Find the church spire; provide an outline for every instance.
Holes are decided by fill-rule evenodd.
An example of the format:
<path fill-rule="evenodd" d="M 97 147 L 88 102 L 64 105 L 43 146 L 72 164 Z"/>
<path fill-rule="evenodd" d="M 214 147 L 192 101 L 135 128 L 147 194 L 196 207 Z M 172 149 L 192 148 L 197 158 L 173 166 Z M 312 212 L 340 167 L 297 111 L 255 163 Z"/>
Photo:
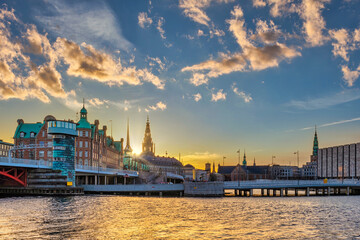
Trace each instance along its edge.
<path fill-rule="evenodd" d="M 315 131 L 313 145 L 313 154 L 311 154 L 315 157 L 319 156 L 318 155 L 318 142 L 317 129 L 315 124 Z"/>
<path fill-rule="evenodd" d="M 253 166 L 256 166 L 255 158 L 254 156 L 254 161 Z"/>
<path fill-rule="evenodd" d="M 125 150 L 127 152 L 132 152 L 132 149 L 130 145 L 129 129 L 129 117 L 127 120 L 127 138 Z"/>
<path fill-rule="evenodd" d="M 146 126 L 145 131 L 144 137 L 142 145 L 142 154 L 148 155 L 152 155 L 152 157 L 155 153 L 155 145 L 152 140 L 150 127 L 149 116 L 147 116 Z"/>
<path fill-rule="evenodd" d="M 246 156 L 245 150 L 244 148 L 244 153 L 243 162 L 243 166 L 246 166 L 247 165 Z"/>

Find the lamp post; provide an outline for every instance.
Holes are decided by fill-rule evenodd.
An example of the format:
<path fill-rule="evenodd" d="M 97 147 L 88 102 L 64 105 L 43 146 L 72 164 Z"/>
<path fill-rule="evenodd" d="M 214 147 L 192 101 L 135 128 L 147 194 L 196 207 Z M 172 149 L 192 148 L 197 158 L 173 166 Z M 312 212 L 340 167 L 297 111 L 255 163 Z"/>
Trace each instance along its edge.
<path fill-rule="evenodd" d="M 238 178 L 237 176 L 238 180 L 238 188 L 240 185 L 240 149 L 237 151 L 238 155 Z"/>
<path fill-rule="evenodd" d="M 274 158 L 276 158 L 276 156 L 272 156 L 272 165 L 274 165 Z"/>
<path fill-rule="evenodd" d="M 299 151 L 297 151 L 293 153 L 297 155 L 297 160 L 298 174 L 298 186 L 299 184 L 300 176 L 299 161 Z"/>

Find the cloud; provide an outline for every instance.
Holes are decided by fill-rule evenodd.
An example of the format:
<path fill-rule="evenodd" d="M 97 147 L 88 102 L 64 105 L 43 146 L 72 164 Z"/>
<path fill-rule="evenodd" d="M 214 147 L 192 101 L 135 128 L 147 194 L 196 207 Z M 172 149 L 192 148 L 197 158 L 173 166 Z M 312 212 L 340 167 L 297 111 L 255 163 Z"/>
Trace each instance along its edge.
<path fill-rule="evenodd" d="M 150 26 L 153 22 L 152 18 L 148 17 L 147 13 L 145 12 L 140 12 L 138 15 L 138 23 L 141 28 L 146 28 Z"/>
<path fill-rule="evenodd" d="M 164 111 L 167 107 L 167 105 L 161 101 L 160 101 L 154 105 L 150 105 L 144 110 L 147 112 L 149 112 L 151 110 L 155 111 L 158 110 Z"/>
<path fill-rule="evenodd" d="M 334 56 L 338 56 L 342 57 L 345 61 L 349 61 L 348 52 L 347 52 L 349 49 L 349 40 L 350 42 L 348 31 L 345 29 L 340 29 L 338 30 L 330 30 L 329 33 L 331 37 L 332 38 L 337 41 L 334 43 L 335 42 L 332 43 L 333 47 L 333 51 Z"/>
<path fill-rule="evenodd" d="M 158 27 L 156 27 L 160 34 L 161 38 L 165 40 L 166 39 L 165 34 L 165 30 L 163 29 L 163 25 L 165 21 L 163 17 L 161 17 L 158 19 L 157 26 Z"/>
<path fill-rule="evenodd" d="M 274 34 L 276 28 L 274 24 L 270 22 L 270 27 L 265 23 L 262 22 L 258 24 L 258 34 L 262 33 L 261 41 L 267 43 L 265 46 L 255 46 L 255 45 L 248 36 L 247 30 L 245 27 L 245 22 L 243 18 L 243 11 L 239 6 L 235 6 L 231 13 L 232 18 L 226 21 L 229 25 L 229 29 L 233 34 L 239 45 L 242 49 L 242 52 L 231 53 L 223 53 L 219 54 L 219 58 L 216 60 L 211 59 L 196 65 L 184 67 L 181 72 L 190 71 L 194 73 L 190 81 L 197 86 L 208 82 L 208 78 L 215 78 L 221 75 L 239 71 L 257 71 L 272 67 L 277 67 L 281 61 L 288 60 L 301 55 L 296 49 L 289 47 L 284 44 L 276 42 L 274 38 L 270 41 L 269 35 L 266 41 L 265 39 L 267 34 L 270 33 Z M 278 30 L 276 33 L 280 33 Z"/>
<path fill-rule="evenodd" d="M 355 81 L 359 78 L 360 74 L 360 64 L 359 66 L 356 70 L 352 71 L 348 68 L 348 66 L 343 65 L 341 69 L 342 69 L 343 75 L 343 77 L 345 81 L 349 87 L 352 87 Z"/>
<path fill-rule="evenodd" d="M 228 94 L 224 93 L 223 94 L 223 89 L 220 89 L 218 92 L 214 93 L 212 93 L 212 97 L 211 101 L 216 102 L 220 100 L 226 100 L 226 95 Z"/>
<path fill-rule="evenodd" d="M 335 94 L 323 97 L 313 99 L 309 99 L 305 101 L 296 101 L 294 100 L 287 104 L 287 106 L 305 110 L 314 110 L 328 108 L 337 105 L 353 101 L 360 99 L 360 91 L 357 89 L 352 89 L 350 90 L 345 90 Z"/>
<path fill-rule="evenodd" d="M 183 14 L 187 17 L 191 19 L 193 21 L 197 23 L 205 26 L 209 28 L 209 34 L 211 38 L 214 36 L 218 36 L 220 37 L 226 35 L 224 34 L 226 33 L 221 30 L 216 28 L 214 23 L 211 20 L 204 10 L 209 7 L 213 3 L 227 3 L 235 1 L 233 0 L 180 0 L 179 3 L 179 8 L 183 10 Z M 204 34 L 199 35 L 198 33 L 198 36 L 204 36 Z"/>
<path fill-rule="evenodd" d="M 323 4 L 331 2 L 328 0 L 303 0 L 301 5 L 297 10 L 300 16 L 304 21 L 303 26 L 303 30 L 306 36 L 305 38 L 308 43 L 312 46 L 321 46 L 328 39 L 323 35 L 323 31 L 326 25 L 325 21 L 321 15 L 321 10 L 326 6 Z"/>
<path fill-rule="evenodd" d="M 153 66 L 158 65 L 159 69 L 158 70 L 159 72 L 165 70 L 166 68 L 166 64 L 163 62 L 162 61 L 159 57 L 151 57 L 147 56 L 146 59 L 149 63 L 150 68 L 151 67 L 155 67 Z M 166 61 L 166 58 L 164 57 L 163 56 L 163 60 Z"/>
<path fill-rule="evenodd" d="M 90 105 L 91 105 L 95 107 L 99 107 L 104 105 L 105 104 L 109 103 L 109 101 L 107 100 L 101 100 L 98 98 L 93 98 L 89 100 Z"/>
<path fill-rule="evenodd" d="M 323 124 L 319 126 L 317 126 L 318 128 L 332 126 L 336 125 L 343 124 L 356 121 L 360 121 L 360 117 L 356 117 L 358 118 L 355 118 L 344 120 L 337 121 Z M 301 130 L 309 130 L 315 128 L 313 127 L 307 127 L 300 129 Z"/>
<path fill-rule="evenodd" d="M 295 5 L 291 2 L 293 2 L 293 0 L 253 0 L 253 6 L 257 8 L 260 7 L 270 6 L 270 14 L 274 17 L 279 17 L 283 15 L 285 13 L 294 12 L 296 8 L 295 9 Z"/>
<path fill-rule="evenodd" d="M 105 2 L 95 1 L 87 1 L 82 3 L 78 1 L 68 4 L 64 1 L 57 0 L 47 2 L 47 11 L 43 10 L 36 10 L 36 18 L 42 25 L 45 28 L 56 36 L 61 36 L 64 38 L 71 39 L 79 44 L 83 42 L 90 43 L 96 46 L 103 46 L 103 43 L 109 43 L 121 49 L 130 49 L 132 45 L 122 34 L 122 31 L 117 19 L 112 11 Z"/>
<path fill-rule="evenodd" d="M 197 102 L 201 100 L 202 98 L 201 94 L 199 93 L 193 95 L 195 101 Z"/>
<path fill-rule="evenodd" d="M 164 89 L 164 82 L 146 69 L 137 69 L 134 67 L 129 67 L 127 68 L 122 66 L 120 61 L 116 62 L 109 54 L 97 50 L 91 45 L 84 43 L 80 46 L 73 42 L 63 38 L 58 38 L 54 45 L 58 54 L 65 64 L 69 65 L 67 71 L 68 75 L 73 76 L 96 80 L 109 85 L 121 85 L 125 82 L 132 85 L 137 85 L 141 84 L 141 81 L 150 82 L 160 89 Z"/>
<path fill-rule="evenodd" d="M 243 99 L 245 103 L 248 103 L 252 101 L 253 100 L 250 94 L 247 94 L 243 91 L 241 91 L 237 88 L 235 82 L 232 86 L 232 89 L 235 94 Z"/>

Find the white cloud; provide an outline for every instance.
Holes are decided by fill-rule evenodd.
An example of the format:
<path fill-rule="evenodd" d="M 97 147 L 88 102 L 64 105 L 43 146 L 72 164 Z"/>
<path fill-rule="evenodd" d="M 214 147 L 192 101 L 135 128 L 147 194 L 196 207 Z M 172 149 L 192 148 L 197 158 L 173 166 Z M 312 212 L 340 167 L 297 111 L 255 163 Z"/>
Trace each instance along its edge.
<path fill-rule="evenodd" d="M 99 107 L 105 104 L 109 103 L 109 101 L 107 100 L 101 100 L 98 98 L 93 98 L 89 100 L 90 105 L 94 106 L 95 107 Z"/>
<path fill-rule="evenodd" d="M 241 91 L 237 88 L 235 82 L 232 86 L 232 89 L 235 94 L 243 99 L 245 103 L 248 103 L 252 101 L 253 100 L 250 94 L 248 94 L 243 91 Z"/>
<path fill-rule="evenodd" d="M 355 81 L 359 78 L 360 74 L 360 64 L 359 66 L 356 70 L 352 71 L 348 68 L 348 66 L 343 65 L 342 67 L 343 77 L 345 81 L 349 87 L 352 87 Z"/>
<path fill-rule="evenodd" d="M 322 9 L 325 7 L 325 3 L 329 3 L 331 0 L 303 0 L 301 6 L 297 10 L 300 16 L 304 21 L 303 26 L 303 30 L 306 36 L 305 38 L 308 43 L 312 46 L 321 46 L 328 39 L 323 35 L 323 31 L 325 28 L 326 23 L 321 14 Z"/>
<path fill-rule="evenodd" d="M 165 32 L 164 28 L 163 30 L 163 25 L 165 21 L 163 17 L 161 17 L 158 19 L 157 26 L 158 27 L 156 27 L 159 32 L 162 39 L 166 39 Z"/>
<path fill-rule="evenodd" d="M 350 47 L 349 45 L 350 37 L 347 30 L 345 29 L 340 29 L 338 30 L 330 30 L 329 33 L 331 37 L 332 38 L 337 41 L 332 43 L 333 47 L 333 51 L 334 56 L 338 56 L 342 57 L 345 61 L 349 61 L 348 52 L 348 51 Z"/>
<path fill-rule="evenodd" d="M 199 93 L 193 95 L 195 101 L 197 102 L 201 100 L 202 98 L 201 94 Z"/>
<path fill-rule="evenodd" d="M 201 84 L 207 83 L 209 78 L 215 78 L 221 75 L 239 71 L 257 71 L 266 69 L 272 67 L 277 67 L 281 61 L 288 60 L 301 55 L 297 50 L 282 43 L 278 43 L 275 37 L 270 35 L 274 35 L 274 31 L 278 35 L 280 32 L 276 30 L 276 26 L 270 22 L 270 27 L 265 23 L 258 24 L 259 31 L 262 35 L 261 42 L 270 43 L 263 46 L 257 47 L 248 36 L 242 9 L 238 6 L 235 6 L 231 13 L 232 18 L 226 21 L 229 25 L 229 29 L 233 34 L 239 45 L 242 49 L 242 52 L 230 53 L 223 53 L 219 54 L 219 59 L 215 60 L 211 59 L 204 62 L 183 68 L 181 72 L 190 71 L 193 73 L 190 82 L 197 86 Z M 258 39 L 256 36 L 254 40 Z"/>
<path fill-rule="evenodd" d="M 228 94 L 224 93 L 223 94 L 223 89 L 220 89 L 218 92 L 214 93 L 212 93 L 212 97 L 211 101 L 216 102 L 220 100 L 226 100 L 226 95 Z"/>
<path fill-rule="evenodd" d="M 356 117 L 358 118 L 346 119 L 348 120 L 343 120 L 327 123 L 317 126 L 318 128 L 332 126 L 336 125 L 343 124 L 356 121 L 360 121 L 360 117 Z M 300 129 L 301 130 L 309 130 L 315 128 L 313 127 L 307 127 Z"/>
<path fill-rule="evenodd" d="M 351 89 L 349 90 L 345 90 L 335 94 L 318 98 L 310 99 L 304 101 L 294 100 L 287 104 L 287 106 L 294 107 L 299 109 L 308 110 L 314 110 L 328 108 L 337 105 L 353 101 L 360 99 L 360 91 L 357 89 Z"/>
<path fill-rule="evenodd" d="M 151 110 L 155 111 L 158 110 L 164 111 L 167 107 L 167 105 L 161 101 L 160 101 L 154 105 L 150 105 L 144 110 L 147 112 L 149 112 Z"/>
<path fill-rule="evenodd" d="M 141 28 L 145 28 L 150 26 L 153 22 L 152 18 L 148 17 L 147 13 L 145 12 L 140 12 L 138 15 L 138 23 Z"/>
<path fill-rule="evenodd" d="M 98 47 L 103 46 L 103 42 L 107 42 L 121 49 L 129 49 L 132 45 L 129 41 L 125 39 L 117 19 L 112 11 L 105 2 L 99 1 L 85 2 L 76 1 L 68 5 L 65 1 L 56 0 L 47 2 L 48 4 L 48 11 L 36 11 L 36 18 L 42 25 L 45 28 L 52 32 L 56 36 L 60 36 L 64 38 L 71 39 L 79 44 L 86 42 Z"/>

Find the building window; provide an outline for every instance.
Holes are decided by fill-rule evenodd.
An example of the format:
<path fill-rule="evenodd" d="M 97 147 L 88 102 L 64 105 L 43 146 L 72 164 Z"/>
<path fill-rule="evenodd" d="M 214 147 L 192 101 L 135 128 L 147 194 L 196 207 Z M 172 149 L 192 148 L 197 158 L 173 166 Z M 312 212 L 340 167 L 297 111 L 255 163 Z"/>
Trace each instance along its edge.
<path fill-rule="evenodd" d="M 52 157 L 52 151 L 47 151 L 47 157 L 50 158 Z"/>
<path fill-rule="evenodd" d="M 39 144 L 40 146 L 44 146 L 44 141 L 40 141 Z"/>
<path fill-rule="evenodd" d="M 79 141 L 79 147 L 82 147 L 83 146 L 83 142 L 81 141 Z"/>
<path fill-rule="evenodd" d="M 24 131 L 23 133 L 22 131 L 20 134 L 20 137 L 24 137 L 25 135 Z"/>
<path fill-rule="evenodd" d="M 88 141 L 85 141 L 85 147 L 88 148 Z"/>
<path fill-rule="evenodd" d="M 79 157 L 82 157 L 82 151 L 79 151 Z"/>
<path fill-rule="evenodd" d="M 39 157 L 44 157 L 44 151 L 39 151 Z M 30 152 L 30 156 L 31 154 L 33 152 Z"/>
<path fill-rule="evenodd" d="M 88 157 L 88 151 L 85 151 L 85 157 Z"/>
<path fill-rule="evenodd" d="M 42 131 L 42 137 L 45 137 L 45 131 Z"/>
<path fill-rule="evenodd" d="M 48 147 L 52 147 L 53 145 L 52 141 L 49 141 L 47 144 Z"/>
<path fill-rule="evenodd" d="M 90 136 L 89 135 L 89 132 L 87 130 L 85 133 L 86 137 Z"/>
<path fill-rule="evenodd" d="M 79 131 L 80 135 L 78 136 L 82 137 L 83 136 L 82 131 Z"/>

